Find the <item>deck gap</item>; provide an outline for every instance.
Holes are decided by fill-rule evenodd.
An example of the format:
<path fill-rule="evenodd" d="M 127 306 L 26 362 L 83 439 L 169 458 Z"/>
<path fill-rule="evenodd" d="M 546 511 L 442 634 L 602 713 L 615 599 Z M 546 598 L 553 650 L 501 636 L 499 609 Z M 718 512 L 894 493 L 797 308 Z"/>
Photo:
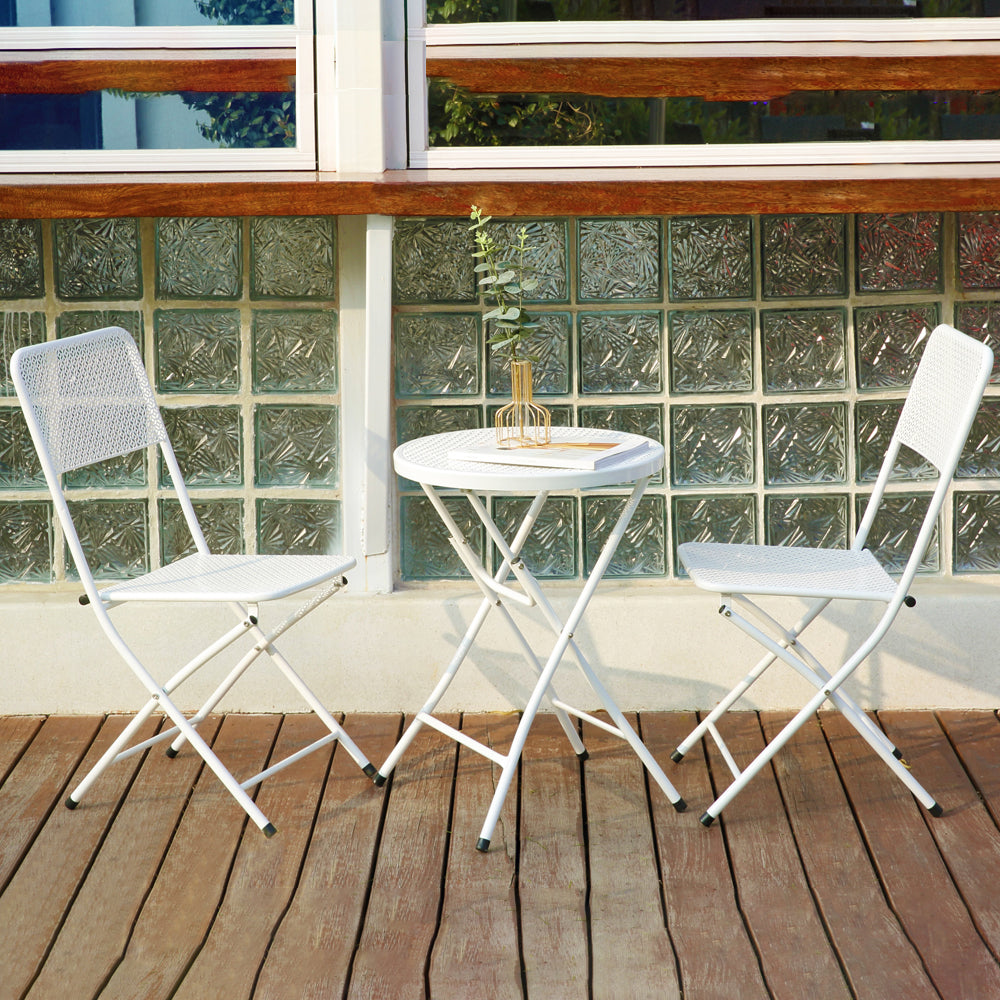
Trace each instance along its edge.
<path fill-rule="evenodd" d="M 594 972 L 594 953 L 592 927 L 591 896 L 592 886 L 587 791 L 587 785 L 584 770 L 586 762 L 578 757 L 577 762 L 581 801 L 581 824 L 584 853 L 584 873 L 586 881 L 586 889 L 584 897 L 584 911 L 587 929 L 587 1000 L 595 1000 L 593 994 Z M 580 729 L 582 735 L 582 723 Z"/>
<path fill-rule="evenodd" d="M 375 872 L 381 849 L 389 802 L 395 771 L 393 771 L 382 788 L 383 796 L 379 820 L 372 854 L 366 878 L 366 887 L 357 925 L 350 961 L 348 962 L 341 999 L 344 1000 L 348 997 L 353 976 L 354 966 L 367 918 L 374 881 Z M 401 712 L 394 743 L 401 738 L 405 724 L 405 717 Z"/>
<path fill-rule="evenodd" d="M 768 982 L 758 944 L 750 926 L 742 901 L 729 841 L 726 819 L 723 812 L 717 820 L 721 831 L 724 851 L 729 869 L 736 909 L 744 928 L 744 932 L 756 959 L 763 986 L 770 1000 L 775 1000 L 774 994 Z M 712 765 L 712 756 L 709 752 L 708 742 L 709 736 L 703 735 L 701 739 L 702 753 L 714 799 L 722 793 Z M 705 712 L 698 711 L 695 718 L 700 723 Z M 727 769 L 724 774 L 732 781 L 732 776 Z"/>
<path fill-rule="evenodd" d="M 523 754 L 518 762 L 516 778 L 516 786 L 514 844 L 514 862 L 513 885 L 515 928 L 519 960 L 522 997 L 528 998 L 527 975 L 524 948 L 524 938 L 521 911 L 520 878 L 521 844 L 522 789 L 523 777 Z"/>
<path fill-rule="evenodd" d="M 988 799 L 983 793 L 965 762 L 959 746 L 952 737 L 946 726 L 941 719 L 939 713 L 935 711 L 933 715 L 937 722 L 971 785 L 975 790 L 978 799 L 989 815 L 994 825 L 1000 829 L 1000 821 L 991 806 Z"/>

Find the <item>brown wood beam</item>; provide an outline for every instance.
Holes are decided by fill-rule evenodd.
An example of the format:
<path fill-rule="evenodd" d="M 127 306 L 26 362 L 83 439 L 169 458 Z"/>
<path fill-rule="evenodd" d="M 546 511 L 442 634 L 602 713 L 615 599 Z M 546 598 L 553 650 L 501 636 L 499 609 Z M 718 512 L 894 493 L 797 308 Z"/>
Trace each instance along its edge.
<path fill-rule="evenodd" d="M 554 179 L 518 179 L 507 172 L 502 178 L 464 179 L 444 171 L 432 178 L 408 171 L 350 179 L 229 181 L 210 177 L 166 182 L 115 179 L 104 182 L 0 184 L 0 218 L 63 218 L 252 215 L 309 215 L 466 216 L 473 202 L 495 216 L 521 217 L 575 215 L 600 216 L 633 215 L 826 213 L 1000 210 L 1000 178 L 840 179 L 756 180 L 659 180 L 652 170 L 624 171 L 619 177 L 596 177 L 583 170 L 569 177 L 566 171 L 553 172 Z"/>
<path fill-rule="evenodd" d="M 714 100 L 764 100 L 796 91 L 972 91 L 1000 89 L 1000 56 L 940 56 L 923 58 L 847 57 L 664 58 L 482 59 L 428 58 L 427 76 L 446 79 L 476 94 L 557 93 L 618 97 L 699 96 Z"/>
<path fill-rule="evenodd" d="M 0 63 L 0 94 L 63 94 L 115 89 L 136 92 L 287 92 L 295 89 L 295 59 L 136 60 L 56 60 Z"/>

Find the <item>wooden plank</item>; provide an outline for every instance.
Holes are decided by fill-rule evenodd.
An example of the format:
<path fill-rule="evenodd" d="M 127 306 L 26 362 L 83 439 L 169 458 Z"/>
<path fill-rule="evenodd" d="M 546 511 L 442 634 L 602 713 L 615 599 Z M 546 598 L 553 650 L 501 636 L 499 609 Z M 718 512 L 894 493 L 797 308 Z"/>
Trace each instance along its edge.
<path fill-rule="evenodd" d="M 475 847 L 499 777 L 499 769 L 481 755 L 463 746 L 459 752 L 449 855 L 439 928 L 431 956 L 429 971 L 430 995 L 437 1000 L 465 1000 L 473 994 L 503 1000 L 522 997 L 516 890 L 517 824 L 517 775 L 506 798 L 487 853 L 478 852 Z M 472 738 L 506 753 L 518 722 L 516 713 L 463 716 L 462 729 Z"/>
<path fill-rule="evenodd" d="M 98 847 L 141 760 L 139 755 L 108 767 L 77 809 L 54 808 L 0 899 L 0 925 L 5 929 L 0 938 L 0 997 L 19 997 L 33 980 Z M 74 777 L 74 782 L 83 777 L 120 734 L 130 719 L 114 715 L 105 722 Z M 139 735 L 140 741 L 155 732 L 155 722 L 151 719 Z"/>
<path fill-rule="evenodd" d="M 542 714 L 536 717 L 522 755 L 520 826 L 520 854 L 518 872 L 524 974 L 528 996 L 548 1000 L 586 1000 L 589 996 L 589 945 L 587 929 L 587 861 L 583 825 L 581 766 L 554 714 Z"/>
<path fill-rule="evenodd" d="M 996 821 L 1000 824 L 1000 722 L 993 711 L 973 711 L 961 712 L 939 712 L 939 719 L 955 748 L 984 802 Z"/>
<path fill-rule="evenodd" d="M 141 911 L 125 953 L 102 994 L 121 1000 L 156 1000 L 170 996 L 204 942 L 225 888 L 233 860 L 246 825 L 248 837 L 264 838 L 207 766 L 202 770 L 158 876 Z M 213 748 L 236 776 L 257 772 L 266 762 L 279 721 L 277 716 L 226 716 Z"/>
<path fill-rule="evenodd" d="M 0 788 L 9 772 L 36 734 L 45 720 L 43 716 L 2 716 L 0 720 Z"/>
<path fill-rule="evenodd" d="M 678 813 L 655 783 L 649 782 L 653 821 L 660 859 L 667 925 L 677 953 L 681 988 L 685 1000 L 765 1000 L 768 996 L 757 957 L 738 908 L 721 823 L 705 829 L 696 820 L 714 797 L 702 744 L 695 745 L 679 767 L 669 762 L 669 756 L 698 723 L 694 713 L 664 713 L 642 713 L 640 720 L 643 740 L 658 761 L 668 762 L 664 770 L 690 807 L 685 813 Z"/>
<path fill-rule="evenodd" d="M 880 712 L 879 718 L 890 737 L 904 753 L 915 774 L 945 811 L 943 816 L 929 819 L 928 825 L 954 881 L 977 928 L 996 958 L 1000 955 L 1000 907 L 997 903 L 996 888 L 1000 881 L 1000 832 L 937 720 L 929 712 Z M 982 713 L 994 735 L 1000 737 L 1000 729 L 992 713 Z M 962 727 L 957 714 L 951 713 L 957 735 L 962 736 Z M 993 750 L 1000 749 L 1000 738 L 996 738 Z"/>
<path fill-rule="evenodd" d="M 64 790 L 71 775 L 101 726 L 103 720 L 98 717 L 69 716 L 48 718 L 0 788 L 0 829 L 5 833 L 0 839 L 0 891 L 6 885 L 53 806 Z"/>
<path fill-rule="evenodd" d="M 256 801 L 279 830 L 272 839 L 254 835 L 253 829 L 242 839 L 222 902 L 207 940 L 172 996 L 178 1000 L 239 1000 L 250 996 L 268 944 L 294 892 L 311 833 L 333 749 L 332 745 L 322 748 L 263 782 Z M 328 732 L 321 720 L 311 713 L 284 716 L 271 761 L 276 762 L 306 747 Z"/>
<path fill-rule="evenodd" d="M 362 932 L 352 969 L 348 997 L 366 1000 L 375 997 L 421 998 L 426 995 L 425 976 L 430 949 L 436 932 L 448 841 L 448 823 L 457 752 L 453 740 L 426 726 L 418 734 L 394 772 L 387 790 L 389 797 L 378 858 Z M 458 716 L 446 715 L 440 718 L 452 726 L 458 725 Z"/>
<path fill-rule="evenodd" d="M 590 898 L 593 996 L 629 1000 L 646 997 L 659 1000 L 680 996 L 676 960 L 665 923 L 643 766 L 626 742 L 585 724 L 584 738 L 591 756 L 584 766 L 588 843 L 590 862 Z"/>
<path fill-rule="evenodd" d="M 364 910 L 371 876 L 375 865 L 386 796 L 365 776 L 346 752 L 336 749 L 296 892 L 266 957 L 254 994 L 255 1000 L 329 1000 L 343 996 Z M 347 716 L 343 725 L 372 761 L 381 761 L 389 754 L 400 732 L 400 715 L 357 714 Z"/>
<path fill-rule="evenodd" d="M 851 995 L 807 884 L 772 768 L 766 768 L 724 809 L 722 820 L 741 905 L 760 958 L 764 977 L 774 1000 L 799 1000 L 803 997 L 821 997 L 825 1000 Z M 719 727 L 737 762 L 749 763 L 765 745 L 757 716 L 751 712 L 731 712 Z M 709 757 L 717 793 L 729 784 L 731 774 L 712 742 Z"/>
<path fill-rule="evenodd" d="M 149 752 L 75 899 L 63 925 L 28 996 L 36 1000 L 65 996 L 66 984 L 72 982 L 75 996 L 94 997 L 124 953 L 135 921 L 173 837 L 175 828 L 203 762 L 195 753 L 183 753 L 171 760 L 160 745 Z M 222 721 L 218 717 L 206 719 L 199 731 L 211 743 Z"/>
<path fill-rule="evenodd" d="M 1000 996 L 1000 971 L 980 938 L 942 860 L 918 804 L 841 715 L 833 713 L 824 723 L 833 754 L 887 897 L 923 961 L 929 975 L 944 1000 Z M 928 776 L 926 759 L 915 772 L 920 777 Z M 919 748 L 904 746 L 900 748 L 906 755 Z"/>
<path fill-rule="evenodd" d="M 806 724 L 774 759 L 775 768 L 807 878 L 818 902 L 823 918 L 857 1000 L 882 1000 L 890 996 L 935 1000 L 938 995 L 910 941 L 906 937 L 895 914 L 888 906 L 859 833 L 820 725 Z M 774 738 L 792 714 L 764 714 L 762 720 L 767 739 Z"/>

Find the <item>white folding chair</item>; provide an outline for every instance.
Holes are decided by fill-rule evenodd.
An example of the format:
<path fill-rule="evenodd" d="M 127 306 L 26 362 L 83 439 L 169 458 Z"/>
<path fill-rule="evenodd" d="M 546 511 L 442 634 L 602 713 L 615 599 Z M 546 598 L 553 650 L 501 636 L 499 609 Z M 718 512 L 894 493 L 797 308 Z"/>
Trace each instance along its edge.
<path fill-rule="evenodd" d="M 944 324 L 931 332 L 852 546 L 848 550 L 760 545 L 692 542 L 679 545 L 678 554 L 695 585 L 721 596 L 720 613 L 768 651 L 761 660 L 680 745 L 671 757 L 678 762 L 706 734 L 713 738 L 735 779 L 700 818 L 706 827 L 827 700 L 840 710 L 881 758 L 933 815 L 940 815 L 941 808 L 913 777 L 895 746 L 841 686 L 882 640 L 903 604 L 915 605 L 908 592 L 934 533 L 938 517 L 992 369 L 993 354 L 986 345 Z M 817 688 L 817 692 L 746 768 L 741 770 L 715 725 L 776 659 L 782 660 Z M 940 476 L 903 571 L 893 580 L 865 545 L 902 445 L 908 446 L 935 466 Z M 835 600 L 869 601 L 886 605 L 875 627 L 838 667 L 828 672 L 801 641 L 801 633 Z M 806 598 L 810 603 L 802 617 L 788 629 L 760 607 L 755 599 L 769 596 Z"/>
<path fill-rule="evenodd" d="M 167 754 L 174 757 L 185 741 L 191 744 L 264 834 L 270 837 L 276 830 L 246 791 L 269 776 L 336 739 L 370 777 L 376 770 L 273 644 L 275 639 L 347 584 L 343 574 L 356 564 L 352 557 L 341 555 L 211 555 L 201 531 L 136 345 L 127 331 L 113 327 L 19 349 L 10 360 L 12 377 L 66 540 L 86 594 L 79 599 L 93 608 L 105 633 L 148 692 L 149 698 L 124 731 L 70 795 L 65 805 L 73 809 L 108 765 L 173 737 Z M 97 588 L 62 489 L 61 474 L 158 444 L 197 551 L 150 573 Z M 196 729 L 261 653 L 266 654 L 330 731 L 314 743 L 244 781 L 238 783 Z M 229 606 L 238 622 L 162 683 L 158 682 L 114 626 L 108 611 L 125 602 L 219 603 Z M 194 716 L 186 717 L 171 697 L 197 670 L 243 636 L 253 643 Z M 258 623 L 258 605 L 319 587 L 296 611 L 265 633 Z M 146 741 L 131 743 L 140 726 L 158 709 L 170 719 L 174 726 Z"/>

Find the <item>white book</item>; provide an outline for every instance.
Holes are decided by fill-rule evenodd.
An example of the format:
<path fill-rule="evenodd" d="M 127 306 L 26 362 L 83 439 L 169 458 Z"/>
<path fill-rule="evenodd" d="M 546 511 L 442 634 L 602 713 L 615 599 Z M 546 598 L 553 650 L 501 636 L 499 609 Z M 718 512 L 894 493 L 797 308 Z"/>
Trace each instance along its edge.
<path fill-rule="evenodd" d="M 644 439 L 621 442 L 594 440 L 582 440 L 554 440 L 542 445 L 524 445 L 500 446 L 494 443 L 484 445 L 453 449 L 447 454 L 450 460 L 538 467 L 595 470 L 638 452 L 647 450 L 649 443 Z"/>

